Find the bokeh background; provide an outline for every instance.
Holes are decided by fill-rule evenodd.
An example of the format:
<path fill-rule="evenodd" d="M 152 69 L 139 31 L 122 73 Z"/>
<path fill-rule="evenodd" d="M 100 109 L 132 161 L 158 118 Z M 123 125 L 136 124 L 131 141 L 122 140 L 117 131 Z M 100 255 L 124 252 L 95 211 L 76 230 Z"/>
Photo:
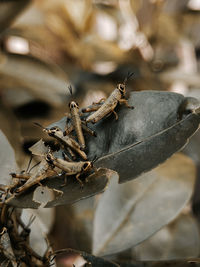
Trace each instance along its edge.
<path fill-rule="evenodd" d="M 70 0 L 38 0 L 26 1 L 0 1 L 0 127 L 15 150 L 17 163 L 20 169 L 25 169 L 30 156 L 29 147 L 41 138 L 51 142 L 32 122 L 37 122 L 45 126 L 61 118 L 68 111 L 68 103 L 72 97 L 78 102 L 80 107 L 87 106 L 92 102 L 109 95 L 118 83 L 123 81 L 129 71 L 134 73 L 127 86 L 127 94 L 132 91 L 149 90 L 172 91 L 200 99 L 200 0 Z M 199 199 L 200 182 L 198 178 L 200 167 L 200 137 L 197 132 L 183 152 L 191 157 L 196 167 L 197 179 L 192 200 L 185 208 L 175 222 L 165 228 L 141 247 L 133 248 L 111 257 L 118 260 L 130 260 L 183 258 L 191 256 L 198 257 L 200 252 L 199 225 L 200 214 Z M 69 247 L 91 252 L 92 242 L 92 227 L 94 212 L 98 197 L 79 202 L 78 204 L 51 209 L 51 224 L 46 232 L 50 232 L 49 238 L 54 249 Z M 179 238 L 187 232 L 185 228 L 191 231 L 188 235 L 191 239 L 192 245 L 177 251 L 173 248 L 188 242 Z M 62 257 L 60 261 L 61 266 L 72 266 L 69 257 Z M 71 97 L 68 90 L 70 84 L 73 88 L 73 96 Z M 174 252 L 169 254 L 170 249 Z M 164 250 L 165 245 L 168 249 Z"/>

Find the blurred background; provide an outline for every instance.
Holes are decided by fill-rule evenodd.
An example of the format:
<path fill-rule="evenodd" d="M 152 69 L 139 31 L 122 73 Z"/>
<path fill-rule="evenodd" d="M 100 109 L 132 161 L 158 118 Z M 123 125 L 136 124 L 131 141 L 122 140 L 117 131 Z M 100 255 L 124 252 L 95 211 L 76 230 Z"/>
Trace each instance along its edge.
<path fill-rule="evenodd" d="M 27 149 L 41 138 L 48 139 L 32 122 L 37 122 L 45 126 L 61 118 L 68 109 L 68 104 L 71 97 L 67 87 L 71 84 L 73 88 L 73 97 L 82 107 L 109 95 L 118 83 L 123 81 L 129 71 L 134 73 L 133 77 L 128 84 L 128 94 L 132 91 L 149 90 L 172 91 L 200 99 L 200 6 L 200 0 L 75 0 L 46 0 L 41 1 L 37 0 L 28 1 L 21 0 L 17 1 L 0 1 L 0 127 L 15 150 L 17 163 L 20 169 L 26 168 L 30 153 Z M 97 202 L 97 198 L 84 201 L 72 206 L 57 207 L 53 212 L 57 215 L 52 217 L 50 240 L 55 249 L 70 247 L 91 252 L 92 240 L 91 236 L 94 208 Z M 200 136 L 197 132 L 184 152 L 194 160 L 199 177 L 200 163 L 200 157 L 199 146 Z M 193 195 L 192 209 L 195 216 L 195 229 L 198 228 L 200 215 L 199 204 L 199 181 L 197 180 Z M 142 247 L 133 252 L 129 250 L 125 253 L 117 255 L 118 259 L 144 259 Z M 61 259 L 62 266 L 68 266 L 67 259 Z M 183 216 L 192 210 L 189 203 Z M 147 259 L 156 254 L 155 250 Z M 199 248 L 195 255 L 190 256 L 198 256 Z"/>

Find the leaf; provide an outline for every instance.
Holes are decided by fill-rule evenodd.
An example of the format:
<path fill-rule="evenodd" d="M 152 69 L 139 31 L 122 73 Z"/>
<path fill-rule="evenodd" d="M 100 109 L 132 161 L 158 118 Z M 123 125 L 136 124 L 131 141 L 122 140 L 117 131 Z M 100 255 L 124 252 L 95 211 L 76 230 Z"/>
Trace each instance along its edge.
<path fill-rule="evenodd" d="M 96 167 L 103 168 L 96 178 L 93 174 L 91 178 L 92 187 L 87 183 L 82 192 L 77 184 L 72 181 L 65 187 L 61 190 L 60 186 L 62 182 L 60 177 L 56 179 L 50 179 L 48 183 L 44 181 L 44 185 L 56 190 L 59 196 L 45 206 L 47 207 L 69 203 L 72 203 L 83 198 L 88 197 L 104 190 L 108 180 L 107 179 L 112 173 L 109 169 L 117 171 L 119 175 L 119 182 L 124 182 L 135 178 L 142 173 L 148 171 L 165 160 L 178 150 L 179 150 L 186 144 L 188 137 L 196 131 L 199 125 L 199 116 L 191 111 L 189 115 L 185 115 L 184 113 L 188 114 L 188 110 L 181 109 L 182 120 L 177 120 L 180 110 L 180 106 L 182 107 L 186 100 L 182 95 L 174 93 L 152 91 L 132 92 L 129 99 L 129 104 L 135 106 L 134 110 L 131 110 L 126 107 L 118 107 L 117 111 L 119 116 L 117 122 L 112 115 L 91 126 L 97 133 L 97 137 L 86 135 L 86 151 L 89 160 L 98 159 L 95 163 Z M 26 208 L 37 208 L 41 203 L 32 202 L 32 197 L 33 191 L 29 191 L 32 192 L 26 196 L 12 197 L 7 203 L 16 206 Z M 66 116 L 59 121 L 52 123 L 48 128 L 55 126 L 59 126 L 63 131 L 66 124 Z M 62 157 L 62 150 L 59 150 L 56 155 Z M 63 191 L 62 197 L 58 191 Z M 37 149 L 38 144 L 34 145 Z M 93 184 L 92 179 L 95 179 Z"/>
<path fill-rule="evenodd" d="M 73 203 L 77 201 L 94 195 L 103 191 L 107 185 L 108 181 L 114 172 L 107 169 L 100 168 L 94 173 L 87 177 L 87 182 L 85 182 L 82 189 L 80 185 L 74 178 L 68 178 L 67 183 L 64 187 L 64 177 L 58 177 L 47 179 L 42 183 L 49 188 L 50 191 L 54 191 L 55 197 L 54 195 L 54 200 L 48 202 L 45 206 L 45 208 L 55 207 L 53 206 L 68 204 Z M 12 195 L 6 202 L 8 204 L 16 207 L 25 208 L 37 208 L 43 204 L 43 201 L 39 202 L 39 201 L 34 200 L 34 189 L 38 190 L 33 187 L 30 191 L 23 194 L 19 196 Z"/>
<path fill-rule="evenodd" d="M 16 117 L 12 110 L 9 108 L 7 104 L 1 102 L 0 109 L 0 128 L 5 135 L 13 149 L 14 149 L 15 153 L 16 161 L 20 164 L 22 152 L 21 137 L 21 131 L 19 122 Z"/>
<path fill-rule="evenodd" d="M 159 261 L 144 261 L 142 262 L 138 261 L 129 263 L 124 263 L 120 264 L 120 267 L 189 267 L 193 266 L 198 267 L 200 266 L 200 259 L 198 258 L 194 258 L 196 259 L 177 260 Z"/>
<path fill-rule="evenodd" d="M 142 173 L 150 170 L 166 160 L 174 153 L 179 150 L 188 142 L 188 138 L 198 129 L 199 123 L 199 116 L 193 113 L 185 116 L 189 111 L 184 109 L 183 106 L 187 99 L 182 95 L 170 92 L 148 91 L 143 91 L 139 92 L 131 92 L 129 100 L 129 105 L 135 106 L 133 110 L 123 106 L 116 108 L 119 118 L 116 122 L 113 114 L 94 125 L 89 125 L 97 134 L 97 138 L 86 135 L 86 151 L 89 160 L 97 159 L 94 166 L 115 170 L 119 175 L 119 182 L 122 183 L 135 178 Z M 66 122 L 66 118 L 62 118 L 61 120 L 50 125 L 49 128 L 53 126 L 58 126 L 64 130 Z M 181 114 L 182 120 L 177 119 Z M 180 114 L 180 106 L 182 109 Z"/>
<path fill-rule="evenodd" d="M 48 152 L 48 147 L 44 145 L 44 142 L 41 138 L 39 141 L 29 148 L 29 151 L 34 155 L 40 156 L 44 156 L 44 154 Z"/>
<path fill-rule="evenodd" d="M 195 257 L 199 256 L 200 243 L 200 239 L 199 228 L 195 219 L 191 215 L 181 214 L 177 219 L 167 226 L 163 228 L 141 244 L 134 249 L 134 253 L 136 256 L 137 260 L 162 260 L 183 259 Z"/>
<path fill-rule="evenodd" d="M 4 31 L 6 28 L 10 26 L 10 25 L 14 20 L 20 13 L 30 2 L 30 0 L 10 0 L 8 1 L 0 1 L 0 33 Z"/>
<path fill-rule="evenodd" d="M 16 170 L 15 154 L 13 149 L 8 141 L 6 137 L 0 129 L 0 143 L 1 151 L 0 155 L 1 173 L 0 184 L 9 185 L 12 179 L 10 175 L 11 172 L 15 172 Z"/>
<path fill-rule="evenodd" d="M 101 198 L 97 207 L 94 220 L 93 247 L 93 253 L 97 255 L 107 255 L 119 252 L 135 246 L 148 238 L 164 226 L 173 220 L 180 212 L 192 195 L 195 178 L 195 167 L 193 162 L 187 157 L 181 154 L 175 154 L 171 159 L 152 171 L 142 175 L 137 179 L 122 185 L 117 184 L 116 179 L 112 179 L 111 184 Z"/>
<path fill-rule="evenodd" d="M 0 83 L 4 88 L 27 88 L 32 95 L 53 105 L 59 105 L 63 103 L 63 96 L 67 97 L 69 93 L 67 89 L 67 85 L 68 79 L 66 74 L 56 65 L 44 62 L 36 58 L 30 56 L 22 55 L 9 54 L 5 54 L 1 57 L 3 57 L 2 62 L 0 65 L 0 73 L 3 78 Z"/>
<path fill-rule="evenodd" d="M 86 261 L 86 264 L 83 266 L 87 266 L 104 267 L 119 267 L 119 265 L 118 264 L 108 260 L 98 257 L 95 256 L 82 251 L 75 250 L 73 249 L 68 248 L 66 249 L 58 250 L 56 254 L 57 256 L 56 258 L 60 257 L 58 256 L 64 254 L 67 259 L 68 255 L 70 256 L 75 255 L 77 256 L 73 258 L 80 258 L 80 257 Z M 75 265 L 76 266 L 82 266 L 84 265 L 75 264 L 75 261 L 71 263 Z"/>
<path fill-rule="evenodd" d="M 183 150 L 184 153 L 193 159 L 193 161 L 197 164 L 199 164 L 200 160 L 200 152 L 199 148 L 200 136 L 200 131 L 197 131 L 191 138 L 190 142 L 189 143 Z"/>

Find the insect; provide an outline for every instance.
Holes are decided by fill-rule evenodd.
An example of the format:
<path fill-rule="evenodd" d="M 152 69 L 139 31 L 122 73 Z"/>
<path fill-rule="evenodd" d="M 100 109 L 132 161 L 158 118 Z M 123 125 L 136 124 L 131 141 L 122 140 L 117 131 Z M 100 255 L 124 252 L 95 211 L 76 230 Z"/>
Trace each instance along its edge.
<path fill-rule="evenodd" d="M 0 234 L 0 247 L 1 253 L 2 251 L 4 255 L 12 264 L 12 266 L 16 266 L 17 267 L 18 264 L 17 264 L 16 260 L 11 243 L 10 237 L 8 231 L 6 227 L 3 227 L 2 232 Z"/>
<path fill-rule="evenodd" d="M 125 87 L 127 80 L 131 77 L 133 73 L 130 73 L 125 79 L 123 83 L 122 84 L 118 84 L 117 86 L 108 98 L 102 104 L 100 102 L 98 103 L 93 103 L 95 104 L 97 109 L 93 114 L 89 115 L 86 119 L 86 123 L 90 122 L 95 123 L 97 122 L 107 115 L 109 115 L 112 113 L 114 113 L 116 120 L 118 119 L 118 115 L 117 114 L 114 110 L 118 103 L 123 104 L 124 104 L 129 108 L 133 109 L 134 107 L 128 105 L 128 101 L 125 98 L 125 91 L 126 93 Z M 82 110 L 83 113 L 86 112 L 94 111 L 95 110 L 95 106 L 92 106 L 91 109 L 87 108 Z M 98 109 L 98 104 L 101 104 L 101 105 Z"/>
<path fill-rule="evenodd" d="M 73 151 L 77 153 L 81 157 L 85 160 L 87 160 L 87 157 L 84 151 L 82 151 L 80 145 L 72 138 L 67 135 L 64 135 L 62 130 L 57 126 L 55 126 L 49 129 L 45 128 L 39 124 L 37 123 L 35 123 L 37 126 L 42 127 L 43 131 L 48 134 L 48 135 L 57 139 L 66 149 L 70 148 Z"/>
<path fill-rule="evenodd" d="M 85 140 L 83 135 L 81 119 L 80 120 L 79 109 L 79 105 L 75 101 L 71 101 L 69 104 L 70 111 L 71 115 L 72 124 L 77 136 L 78 140 L 78 141 L 80 145 L 81 150 L 84 150 L 85 148 Z M 69 89 L 69 90 L 72 96 L 72 88 L 70 84 Z"/>
<path fill-rule="evenodd" d="M 68 135 L 72 130 L 75 130 L 81 150 L 84 150 L 85 148 L 85 141 L 83 133 L 83 130 L 90 134 L 94 136 L 96 136 L 96 133 L 89 128 L 87 126 L 84 121 L 82 121 L 80 117 L 81 115 L 81 113 L 79 111 L 79 104 L 74 101 L 69 102 L 70 114 L 71 115 L 67 114 L 68 116 L 67 124 L 64 133 L 64 135 Z M 69 90 L 72 96 L 72 88 L 70 84 L 69 89 Z M 72 122 L 70 126 L 69 125 L 70 117 Z"/>
<path fill-rule="evenodd" d="M 81 185 L 82 187 L 83 185 L 83 183 L 79 178 L 81 175 L 91 170 L 93 166 L 93 164 L 91 161 L 87 161 L 71 162 L 67 161 L 63 159 L 54 157 L 52 153 L 50 152 L 49 151 L 46 157 L 46 161 L 50 164 L 64 171 L 66 176 L 70 176 L 74 175 Z M 64 157 L 66 160 L 65 154 Z"/>
<path fill-rule="evenodd" d="M 20 194 L 22 193 L 32 186 L 39 183 L 44 179 L 48 177 L 55 176 L 57 174 L 48 163 L 44 158 L 40 163 L 37 170 L 35 174 L 30 176 L 30 177 L 21 187 L 17 188 L 15 192 L 18 194 Z"/>
<path fill-rule="evenodd" d="M 31 156 L 26 170 L 24 170 L 19 173 L 14 173 L 16 172 L 10 173 L 10 174 L 13 179 L 12 178 L 12 183 L 8 186 L 7 187 L 7 192 L 11 192 L 13 190 L 17 187 L 19 187 L 23 180 L 27 181 L 28 180 L 31 178 L 31 173 L 30 173 L 32 169 L 36 167 L 40 162 L 36 163 L 35 165 L 30 168 L 31 163 L 33 158 L 31 154 Z"/>

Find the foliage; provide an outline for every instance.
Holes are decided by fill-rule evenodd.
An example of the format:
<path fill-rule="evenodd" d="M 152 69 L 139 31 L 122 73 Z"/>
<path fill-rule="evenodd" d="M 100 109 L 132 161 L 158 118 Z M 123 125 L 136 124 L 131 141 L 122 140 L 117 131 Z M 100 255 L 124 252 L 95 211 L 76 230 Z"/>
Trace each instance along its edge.
<path fill-rule="evenodd" d="M 0 204 L 0 259 L 2 266 L 171 266 L 188 266 L 192 264 L 199 265 L 200 238 L 198 220 L 192 214 L 191 198 L 193 194 L 193 206 L 199 214 L 199 184 L 195 180 L 199 173 L 199 132 L 195 133 L 199 126 L 199 100 L 198 53 L 199 46 L 198 33 L 199 26 L 198 11 L 194 11 L 193 1 L 122 1 L 72 1 L 13 1 L 0 1 L 0 102 L 0 145 L 1 149 L 0 158 L 1 171 L 0 184 L 1 199 Z M 66 171 L 55 167 L 48 158 L 50 154 L 57 159 L 63 159 L 63 152 L 70 156 L 65 145 L 57 139 L 46 133 L 57 125 L 62 131 L 66 130 L 66 124 L 71 121 L 70 113 L 66 113 L 69 102 L 73 99 L 79 103 L 82 122 L 91 114 L 81 113 L 102 97 L 108 97 L 119 82 L 123 83 L 128 71 L 134 72 L 134 77 L 126 83 L 126 98 L 134 110 L 118 104 L 115 109 L 118 119 L 111 113 L 95 124 L 88 123 L 89 128 L 96 132 L 96 137 L 84 133 L 87 161 L 95 166 L 85 174 L 81 173 L 80 180 L 74 175 L 66 176 Z M 27 167 L 30 153 L 33 157 L 32 167 Z M 73 85 L 72 96 L 67 88 L 68 83 Z M 77 135 L 74 130 L 70 136 L 78 142 Z M 76 158 L 76 163 L 84 161 L 79 154 Z M 33 122 L 41 123 L 43 129 L 34 126 Z M 24 47 L 18 50 L 17 41 Z M 47 165 L 47 170 L 40 174 Z M 191 136 L 191 142 L 187 145 Z"/>

